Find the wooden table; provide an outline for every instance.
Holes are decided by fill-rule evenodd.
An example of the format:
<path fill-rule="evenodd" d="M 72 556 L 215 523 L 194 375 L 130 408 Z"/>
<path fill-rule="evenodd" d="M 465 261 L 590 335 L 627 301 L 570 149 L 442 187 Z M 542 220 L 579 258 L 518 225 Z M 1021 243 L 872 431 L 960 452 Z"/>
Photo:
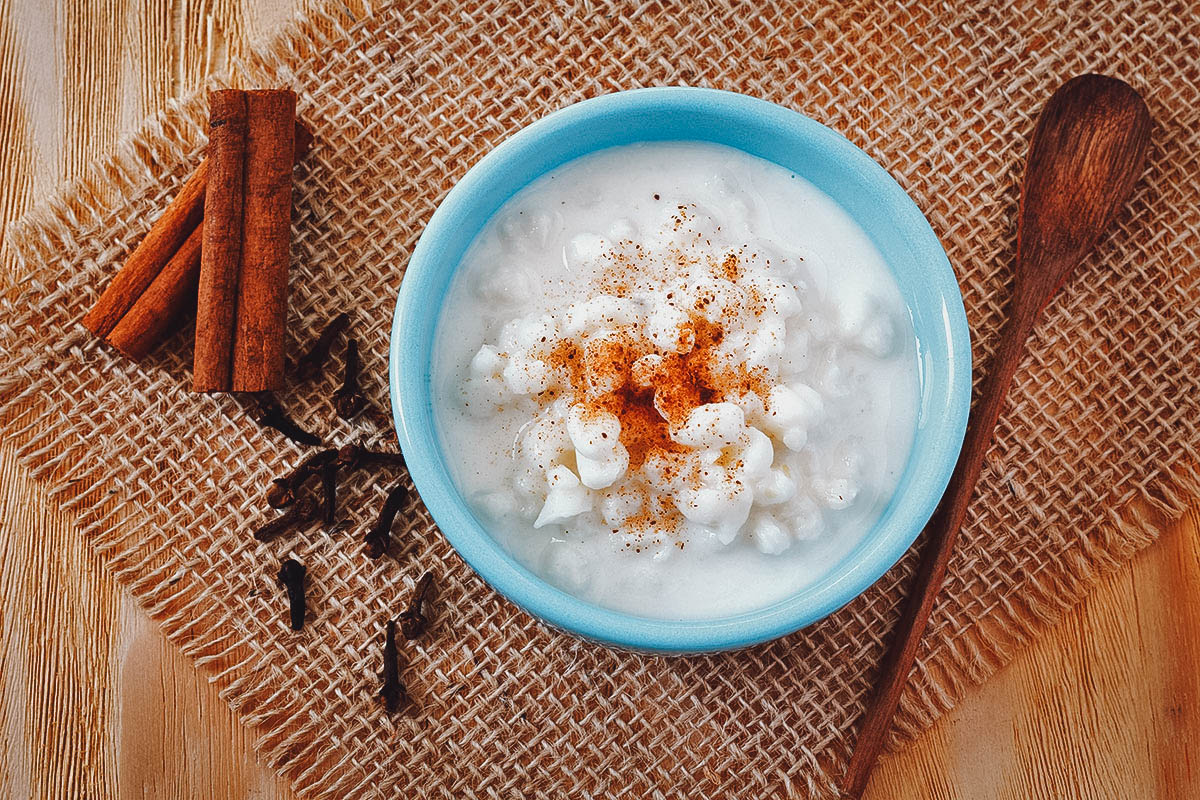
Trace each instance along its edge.
<path fill-rule="evenodd" d="M 286 783 L 255 760 L 250 737 L 211 687 L 99 565 L 63 515 L 46 511 L 45 495 L 16 464 L 11 448 L 0 445 L 0 793 L 4 797 L 290 798 Z M 1200 798 L 1200 512 L 1193 511 L 1168 536 L 1107 580 L 1080 606 L 907 750 L 882 762 L 867 795 L 878 800 L 993 798 Z M 150 0 L 0 0 L 0 225 L 5 225 L 63 181 L 72 178 L 166 100 L 198 86 L 203 76 L 287 19 L 300 0 Z"/>

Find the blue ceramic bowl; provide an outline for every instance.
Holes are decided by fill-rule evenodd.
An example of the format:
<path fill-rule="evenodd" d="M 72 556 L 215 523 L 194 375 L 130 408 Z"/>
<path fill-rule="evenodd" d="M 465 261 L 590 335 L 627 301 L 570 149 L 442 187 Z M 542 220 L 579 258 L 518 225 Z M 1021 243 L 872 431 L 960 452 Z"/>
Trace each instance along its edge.
<path fill-rule="evenodd" d="M 949 479 L 963 440 L 971 391 L 970 341 L 961 296 L 947 257 L 922 213 L 887 172 L 842 136 L 797 112 L 748 96 L 697 88 L 653 88 L 606 95 L 573 105 L 537 121 L 505 141 L 471 169 L 436 209 L 411 257 L 397 301 L 390 346 L 390 391 L 396 429 L 413 481 L 432 516 L 459 554 L 495 589 L 527 611 L 553 626 L 611 645 L 661 652 L 698 652 L 742 647 L 788 634 L 835 611 L 866 589 L 901 557 L 931 515 Z M 431 354 L 436 323 L 454 270 L 477 232 L 509 197 L 538 177 L 565 162 L 603 148 L 649 140 L 705 140 L 730 146 L 777 163 L 809 180 L 839 203 L 867 232 L 893 272 L 909 310 L 918 340 L 920 402 L 914 446 L 898 488 L 879 521 L 851 553 L 809 588 L 761 610 L 720 619 L 675 621 L 645 619 L 595 606 L 555 588 L 511 558 L 476 518 L 452 482 L 435 428 L 431 396 Z"/>

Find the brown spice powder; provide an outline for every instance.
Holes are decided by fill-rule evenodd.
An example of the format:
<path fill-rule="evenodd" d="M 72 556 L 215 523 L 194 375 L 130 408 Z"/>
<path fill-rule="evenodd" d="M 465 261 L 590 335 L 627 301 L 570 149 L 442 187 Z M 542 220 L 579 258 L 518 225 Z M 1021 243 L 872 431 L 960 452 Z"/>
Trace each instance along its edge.
<path fill-rule="evenodd" d="M 699 485 L 700 476 L 688 456 L 689 449 L 673 441 L 671 433 L 684 425 L 692 411 L 699 406 L 751 393 L 764 397 L 770 388 L 767 368 L 748 366 L 719 352 L 728 330 L 742 311 L 738 308 L 723 308 L 713 313 L 721 299 L 710 290 L 685 299 L 671 290 L 666 295 L 669 304 L 685 312 L 689 320 L 681 325 L 674 343 L 675 352 L 661 353 L 640 331 L 608 328 L 604 333 L 563 338 L 555 342 L 544 359 L 555 376 L 554 387 L 537 398 L 544 406 L 562 396 L 594 413 L 609 412 L 620 421 L 620 442 L 629 451 L 629 472 L 637 471 L 652 459 L 668 481 Z M 674 280 L 686 286 L 701 261 L 675 249 L 665 263 L 647 263 L 647 253 L 641 245 L 630 243 L 605 255 L 608 265 L 590 287 L 597 292 L 627 299 L 642 289 L 665 286 L 664 265 Z M 683 517 L 673 508 L 663 509 L 649 497 L 648 487 L 643 487 L 642 510 L 626 522 L 626 530 L 677 530 Z M 741 278 L 743 266 L 737 253 L 730 252 L 719 258 L 708 258 L 704 272 L 733 282 Z M 751 292 L 750 313 L 761 317 L 767 304 L 759 292 Z M 685 206 L 674 219 L 676 230 L 688 220 Z"/>

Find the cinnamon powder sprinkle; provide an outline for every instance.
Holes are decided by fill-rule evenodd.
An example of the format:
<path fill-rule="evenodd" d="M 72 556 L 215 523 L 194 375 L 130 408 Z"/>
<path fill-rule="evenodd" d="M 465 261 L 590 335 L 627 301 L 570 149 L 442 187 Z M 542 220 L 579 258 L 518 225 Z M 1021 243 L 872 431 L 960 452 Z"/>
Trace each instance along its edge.
<path fill-rule="evenodd" d="M 700 478 L 687 455 L 689 449 L 672 441 L 671 432 L 684 425 L 695 407 L 755 392 L 764 398 L 771 387 L 767 369 L 750 367 L 719 352 L 729 326 L 747 309 L 729 308 L 715 314 L 720 299 L 709 291 L 684 299 L 672 291 L 667 293 L 668 304 L 684 312 L 688 320 L 679 327 L 673 352 L 662 352 L 634 326 L 608 326 L 603 333 L 558 339 L 542 358 L 555 375 L 555 386 L 537 397 L 544 406 L 563 395 L 592 412 L 610 412 L 620 421 L 620 441 L 629 452 L 631 474 L 653 459 L 664 480 L 698 486 Z M 657 259 L 651 264 L 640 246 L 629 243 L 606 254 L 609 263 L 590 288 L 624 299 L 650 288 L 663 288 L 667 280 L 687 285 L 692 269 L 733 282 L 743 274 L 738 252 L 729 252 L 705 263 L 677 248 L 665 264 Z M 625 532 L 678 530 L 683 517 L 673 508 L 662 509 L 654 502 L 648 487 L 642 486 L 642 510 L 624 523 Z M 749 313 L 759 317 L 766 309 L 765 297 L 749 297 Z M 687 223 L 690 214 L 682 205 L 674 218 L 676 230 Z"/>

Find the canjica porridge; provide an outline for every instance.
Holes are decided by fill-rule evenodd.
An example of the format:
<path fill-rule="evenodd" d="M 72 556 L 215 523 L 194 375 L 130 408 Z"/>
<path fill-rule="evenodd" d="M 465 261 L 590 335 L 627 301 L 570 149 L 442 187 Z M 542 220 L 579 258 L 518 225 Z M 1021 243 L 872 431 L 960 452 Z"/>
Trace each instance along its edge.
<path fill-rule="evenodd" d="M 433 369 L 435 416 L 452 477 L 482 523 L 516 559 L 558 587 L 585 600 L 640 616 L 685 619 L 721 617 L 770 605 L 814 582 L 858 544 L 887 505 L 906 463 L 914 434 L 918 392 L 915 336 L 905 306 L 880 254 L 844 210 L 810 183 L 777 165 L 722 145 L 694 142 L 630 144 L 585 156 L 549 172 L 509 200 L 478 235 L 455 275 L 438 324 Z"/>

